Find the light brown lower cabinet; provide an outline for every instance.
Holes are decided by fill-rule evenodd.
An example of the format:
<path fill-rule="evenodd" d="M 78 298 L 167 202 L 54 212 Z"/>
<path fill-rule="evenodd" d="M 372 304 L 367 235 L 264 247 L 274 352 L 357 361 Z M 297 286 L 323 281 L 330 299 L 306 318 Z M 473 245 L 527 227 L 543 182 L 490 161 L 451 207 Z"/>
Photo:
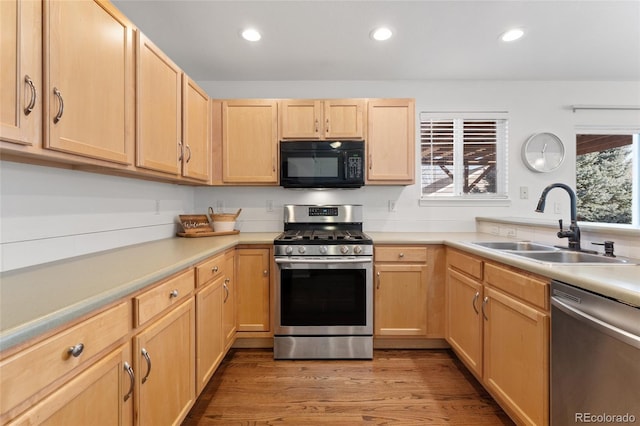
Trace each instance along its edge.
<path fill-rule="evenodd" d="M 133 407 L 134 375 L 131 365 L 131 345 L 126 344 L 102 358 L 76 377 L 10 423 L 12 425 L 101 425 L 110 426 L 115 425 L 128 426 L 133 424 Z"/>
<path fill-rule="evenodd" d="M 208 284 L 196 294 L 196 393 L 199 394 L 209 381 L 224 356 L 223 315 L 223 308 L 225 293 L 223 285 L 226 277 L 222 276 Z"/>
<path fill-rule="evenodd" d="M 235 269 L 236 255 L 235 250 L 230 250 L 224 253 L 224 277 L 223 288 L 222 323 L 223 347 L 225 352 L 232 346 L 236 338 L 237 324 L 237 289 Z"/>
<path fill-rule="evenodd" d="M 455 250 L 449 248 L 447 259 L 448 266 L 446 290 L 446 303 L 447 311 L 446 338 L 457 355 L 515 422 L 524 425 L 549 425 L 549 355 L 550 317 L 548 309 L 548 280 L 529 273 Z"/>
<path fill-rule="evenodd" d="M 144 425 L 179 424 L 185 417 L 195 401 L 195 309 L 194 298 L 190 297 L 187 301 L 169 311 L 133 338 L 134 355 L 136 374 L 137 408 L 137 424 Z"/>
<path fill-rule="evenodd" d="M 271 326 L 271 311 L 270 307 L 271 295 L 271 253 L 270 248 L 240 248 L 236 250 L 237 310 L 237 316 L 238 332 L 248 337 L 262 337 L 272 331 Z M 254 332 L 258 334 L 247 334 Z"/>

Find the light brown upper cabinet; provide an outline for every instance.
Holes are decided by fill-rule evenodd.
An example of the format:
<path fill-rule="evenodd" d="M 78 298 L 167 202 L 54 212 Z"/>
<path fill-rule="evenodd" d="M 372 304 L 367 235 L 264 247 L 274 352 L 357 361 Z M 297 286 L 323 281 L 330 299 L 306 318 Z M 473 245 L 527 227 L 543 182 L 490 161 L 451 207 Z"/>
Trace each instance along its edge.
<path fill-rule="evenodd" d="M 280 101 L 280 135 L 282 139 L 364 139 L 364 118 L 366 101 L 362 99 L 312 100 L 304 100 L 288 99 Z"/>
<path fill-rule="evenodd" d="M 221 114 L 222 124 L 222 167 L 224 183 L 251 184 L 278 184 L 278 171 L 277 106 L 277 101 L 265 99 L 248 99 L 246 100 L 229 100 L 223 101 Z"/>
<path fill-rule="evenodd" d="M 0 4 L 0 26 L 2 30 L 2 42 L 0 49 L 0 88 L 0 140 L 25 145 L 39 145 L 41 140 L 42 110 L 42 45 L 41 38 L 42 2 L 36 1 L 2 0 Z"/>
<path fill-rule="evenodd" d="M 415 103 L 413 99 L 369 99 L 368 104 L 368 128 L 366 145 L 367 155 L 367 185 L 388 185 L 392 184 L 407 185 L 415 183 Z"/>
<path fill-rule="evenodd" d="M 210 133 L 211 123 L 210 103 L 207 93 L 185 74 L 183 74 L 182 131 L 183 137 L 182 176 L 202 181 L 208 182 L 210 177 L 211 157 Z"/>
<path fill-rule="evenodd" d="M 181 135 L 182 107 L 181 109 L 182 72 L 173 62 L 142 33 L 137 32 L 137 74 L 136 95 L 137 135 L 136 145 L 137 149 L 136 163 L 138 167 L 177 176 L 181 174 L 181 165 L 183 150 Z"/>
<path fill-rule="evenodd" d="M 51 149 L 121 164 L 131 164 L 133 160 L 133 128 L 134 123 L 133 106 L 134 69 L 133 64 L 133 31 L 131 23 L 114 7 L 106 1 L 60 1 L 53 0 L 43 2 L 44 70 L 45 87 L 43 94 L 45 132 L 44 147 Z"/>

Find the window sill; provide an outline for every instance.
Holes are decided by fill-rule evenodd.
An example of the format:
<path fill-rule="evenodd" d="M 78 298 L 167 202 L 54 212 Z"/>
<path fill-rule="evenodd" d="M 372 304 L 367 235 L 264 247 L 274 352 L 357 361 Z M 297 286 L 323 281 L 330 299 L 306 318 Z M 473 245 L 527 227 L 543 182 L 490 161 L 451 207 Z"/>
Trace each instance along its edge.
<path fill-rule="evenodd" d="M 507 207 L 511 206 L 511 200 L 507 198 L 453 198 L 419 198 L 419 207 L 434 207 L 432 206 L 445 207 L 473 206 L 476 207 L 480 206 L 495 207 Z"/>

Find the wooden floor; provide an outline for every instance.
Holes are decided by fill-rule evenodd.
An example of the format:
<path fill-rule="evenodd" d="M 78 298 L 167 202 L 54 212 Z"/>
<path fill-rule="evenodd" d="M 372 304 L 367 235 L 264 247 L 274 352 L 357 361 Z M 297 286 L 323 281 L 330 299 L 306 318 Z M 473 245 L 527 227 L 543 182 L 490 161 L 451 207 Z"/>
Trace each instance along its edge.
<path fill-rule="evenodd" d="M 508 417 L 449 350 L 375 350 L 373 360 L 274 361 L 272 351 L 267 349 L 235 349 L 229 353 L 186 418 L 182 425 L 312 425 L 316 424 L 345 425 L 514 425 Z"/>

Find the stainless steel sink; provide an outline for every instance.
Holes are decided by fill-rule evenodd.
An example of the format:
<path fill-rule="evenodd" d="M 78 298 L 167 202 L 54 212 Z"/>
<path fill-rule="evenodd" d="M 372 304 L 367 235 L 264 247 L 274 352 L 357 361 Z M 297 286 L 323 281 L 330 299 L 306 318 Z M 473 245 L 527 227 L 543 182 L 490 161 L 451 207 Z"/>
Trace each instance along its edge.
<path fill-rule="evenodd" d="M 514 252 L 511 254 L 546 263 L 573 264 L 582 264 L 580 265 L 591 264 L 602 265 L 607 264 L 628 265 L 632 265 L 636 264 L 628 260 L 620 258 L 606 257 L 602 255 L 563 250 L 556 250 L 558 251 L 546 252 Z"/>
<path fill-rule="evenodd" d="M 552 252 L 561 250 L 555 247 L 533 242 L 527 241 L 519 241 L 517 242 L 473 242 L 472 244 L 491 249 L 511 251 L 550 251 Z"/>

